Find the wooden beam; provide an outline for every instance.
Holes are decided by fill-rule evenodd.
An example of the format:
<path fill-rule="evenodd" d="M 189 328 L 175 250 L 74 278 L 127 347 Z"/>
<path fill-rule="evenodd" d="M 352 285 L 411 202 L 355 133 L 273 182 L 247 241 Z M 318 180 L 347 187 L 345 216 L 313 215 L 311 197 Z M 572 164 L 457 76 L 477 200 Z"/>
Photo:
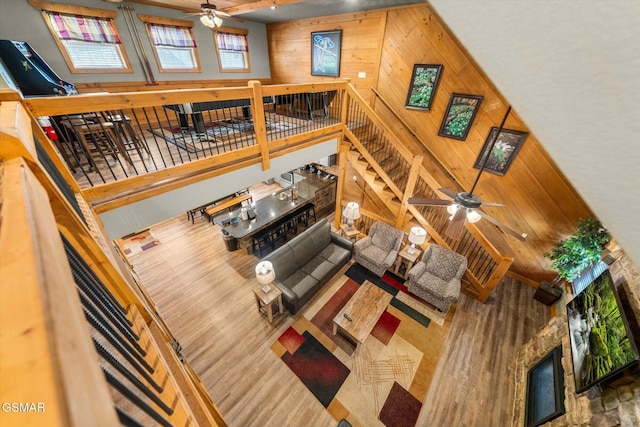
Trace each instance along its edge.
<path fill-rule="evenodd" d="M 419 155 L 414 157 L 409 174 L 406 187 L 402 199 L 400 209 L 395 226 L 395 227 L 399 229 L 403 229 L 404 222 L 405 218 L 408 208 L 408 200 L 413 194 L 417 180 L 423 160 L 423 156 Z"/>
<path fill-rule="evenodd" d="M 277 7 L 287 5 L 303 2 L 305 0 L 261 0 L 257 1 L 248 2 L 242 5 L 231 7 L 225 8 L 221 10 L 231 15 L 234 15 L 251 12 L 269 8 L 273 6 Z M 275 14 L 279 13 L 276 10 L 274 13 Z"/>
<path fill-rule="evenodd" d="M 262 87 L 260 81 L 249 81 L 249 86 L 252 90 L 251 105 L 256 141 L 260 147 L 262 162 L 262 169 L 266 170 L 270 169 L 269 144 L 267 138 L 267 134 L 265 122 L 266 118 L 265 117 Z"/>
<path fill-rule="evenodd" d="M 349 145 L 345 144 L 342 144 L 338 153 L 338 176 L 336 194 L 336 205 L 334 219 L 334 225 L 336 229 L 340 229 L 340 226 L 342 214 L 342 200 L 344 196 L 345 181 L 346 177 L 347 163 L 347 158 L 346 154 L 349 150 Z"/>

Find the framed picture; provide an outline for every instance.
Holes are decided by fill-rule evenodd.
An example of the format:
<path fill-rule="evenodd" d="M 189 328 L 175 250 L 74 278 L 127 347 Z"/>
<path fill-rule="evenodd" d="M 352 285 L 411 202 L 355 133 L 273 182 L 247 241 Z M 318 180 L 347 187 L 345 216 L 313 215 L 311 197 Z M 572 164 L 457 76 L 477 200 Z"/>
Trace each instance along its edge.
<path fill-rule="evenodd" d="M 455 139 L 465 140 L 483 98 L 482 96 L 468 95 L 452 93 L 438 135 Z"/>
<path fill-rule="evenodd" d="M 485 166 L 485 170 L 501 176 L 505 174 L 527 136 L 529 133 L 505 129 L 502 129 L 496 141 L 492 151 L 488 153 L 489 147 L 498 130 L 497 126 L 492 128 L 485 142 L 481 152 L 474 165 L 474 168 L 480 169 L 485 157 L 489 154 L 489 158 Z"/>
<path fill-rule="evenodd" d="M 333 30 L 335 31 L 311 32 L 311 75 L 318 76 L 333 76 L 338 77 L 340 73 L 340 64 L 341 42 L 342 30 Z"/>
<path fill-rule="evenodd" d="M 415 64 L 414 67 L 406 102 L 406 107 L 416 109 L 429 110 L 432 103 L 443 67 L 442 65 Z"/>

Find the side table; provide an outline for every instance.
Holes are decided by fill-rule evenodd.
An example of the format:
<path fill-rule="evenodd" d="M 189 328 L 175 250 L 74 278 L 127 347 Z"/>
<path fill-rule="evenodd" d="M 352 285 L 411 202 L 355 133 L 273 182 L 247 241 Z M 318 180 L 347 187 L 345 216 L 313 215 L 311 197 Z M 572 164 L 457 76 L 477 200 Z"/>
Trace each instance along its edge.
<path fill-rule="evenodd" d="M 269 284 L 270 291 L 266 294 L 262 289 L 262 287 L 257 287 L 253 289 L 254 294 L 258 310 L 265 313 L 269 322 L 272 323 L 273 319 L 273 308 L 274 302 L 277 306 L 281 315 L 283 313 L 282 292 L 272 283 Z"/>
<path fill-rule="evenodd" d="M 396 260 L 394 271 L 398 275 L 402 264 L 405 264 L 405 272 L 402 278 L 406 279 L 410 270 L 418 259 L 422 252 L 421 250 L 416 248 L 413 253 L 408 253 L 412 246 L 406 245 L 399 253 Z"/>
<path fill-rule="evenodd" d="M 346 238 L 354 242 L 356 241 L 359 234 L 359 230 L 353 226 L 350 230 L 346 224 L 341 224 L 340 228 L 341 230 L 341 234 Z"/>

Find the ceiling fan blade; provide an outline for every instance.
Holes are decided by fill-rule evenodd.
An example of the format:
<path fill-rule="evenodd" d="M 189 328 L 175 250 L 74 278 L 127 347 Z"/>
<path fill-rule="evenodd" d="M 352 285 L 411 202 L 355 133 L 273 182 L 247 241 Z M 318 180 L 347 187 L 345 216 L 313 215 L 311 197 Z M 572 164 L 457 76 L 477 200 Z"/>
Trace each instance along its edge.
<path fill-rule="evenodd" d="M 464 229 L 464 225 L 466 221 L 466 213 L 464 209 L 458 209 L 453 216 L 448 225 L 445 231 L 445 235 L 455 240 L 459 240 L 461 236 Z"/>
<path fill-rule="evenodd" d="M 452 199 L 453 199 L 456 197 L 456 193 L 454 191 L 447 188 L 438 188 L 438 190 Z"/>
<path fill-rule="evenodd" d="M 416 198 L 409 198 L 408 203 L 412 205 L 423 206 L 448 206 L 452 204 L 452 202 L 447 200 L 436 199 Z"/>
<path fill-rule="evenodd" d="M 504 207 L 504 205 L 499 203 L 486 202 L 482 202 L 482 206 L 495 207 Z"/>
<path fill-rule="evenodd" d="M 506 233 L 522 241 L 526 239 L 526 233 L 519 233 L 508 227 L 487 214 L 479 210 L 475 210 L 480 216 L 493 224 L 499 228 Z"/>

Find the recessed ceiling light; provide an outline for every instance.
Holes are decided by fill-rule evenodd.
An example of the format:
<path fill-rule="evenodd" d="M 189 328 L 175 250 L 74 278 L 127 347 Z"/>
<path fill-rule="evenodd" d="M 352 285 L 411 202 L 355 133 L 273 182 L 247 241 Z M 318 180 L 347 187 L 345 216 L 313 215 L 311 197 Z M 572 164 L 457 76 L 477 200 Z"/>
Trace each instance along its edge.
<path fill-rule="evenodd" d="M 277 7 L 274 5 L 270 6 L 271 11 L 272 10 L 275 10 Z"/>

